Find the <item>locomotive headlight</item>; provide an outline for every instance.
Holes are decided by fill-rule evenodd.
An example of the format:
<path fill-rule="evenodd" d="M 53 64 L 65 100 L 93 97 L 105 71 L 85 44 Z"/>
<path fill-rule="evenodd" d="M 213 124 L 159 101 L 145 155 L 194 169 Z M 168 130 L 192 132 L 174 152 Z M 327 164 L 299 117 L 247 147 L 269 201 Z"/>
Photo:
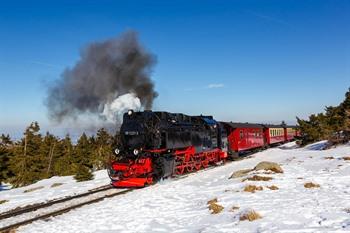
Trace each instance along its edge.
<path fill-rule="evenodd" d="M 133 110 L 129 110 L 128 113 L 129 116 L 133 114 Z"/>
<path fill-rule="evenodd" d="M 139 150 L 135 149 L 133 151 L 134 155 L 137 155 L 139 152 Z"/>
<path fill-rule="evenodd" d="M 120 151 L 117 147 L 114 151 L 117 156 L 120 152 Z"/>

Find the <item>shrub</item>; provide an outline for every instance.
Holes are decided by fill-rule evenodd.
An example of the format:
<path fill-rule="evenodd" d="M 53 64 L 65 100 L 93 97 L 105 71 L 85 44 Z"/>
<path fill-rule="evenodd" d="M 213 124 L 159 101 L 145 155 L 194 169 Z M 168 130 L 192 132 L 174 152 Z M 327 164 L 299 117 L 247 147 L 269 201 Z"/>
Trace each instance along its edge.
<path fill-rule="evenodd" d="M 218 204 L 217 203 L 218 199 L 217 201 L 217 198 L 213 198 L 215 199 L 210 200 L 207 202 L 208 206 L 208 208 L 211 212 L 211 214 L 217 214 L 221 212 L 223 212 L 221 211 L 225 208 L 224 207 Z"/>
<path fill-rule="evenodd" d="M 56 187 L 63 185 L 63 183 L 53 183 L 51 186 L 51 188 Z"/>
<path fill-rule="evenodd" d="M 255 193 L 255 191 L 259 191 L 263 190 L 263 187 L 262 186 L 248 185 L 246 187 L 245 185 L 244 191 L 247 192 Z"/>
<path fill-rule="evenodd" d="M 273 185 L 271 186 L 267 186 L 267 188 L 269 188 L 271 190 L 278 190 L 279 188 L 277 186 Z"/>
<path fill-rule="evenodd" d="M 7 200 L 0 200 L 0 204 L 4 204 L 5 203 L 9 201 Z"/>
<path fill-rule="evenodd" d="M 239 221 L 246 221 L 244 220 L 253 221 L 259 219 L 263 218 L 262 217 L 260 214 L 253 210 L 250 210 L 241 214 L 239 219 L 241 220 Z"/>
<path fill-rule="evenodd" d="M 272 177 L 263 176 L 255 175 L 254 176 L 243 179 L 242 182 L 247 181 L 245 180 L 254 181 L 269 181 L 273 179 Z"/>
<path fill-rule="evenodd" d="M 77 170 L 77 172 L 75 176 L 74 175 L 74 179 L 78 182 L 84 181 L 91 180 L 93 179 L 93 175 L 90 170 L 90 169 L 83 165 L 80 165 Z"/>
<path fill-rule="evenodd" d="M 309 182 L 307 183 L 305 183 L 304 186 L 306 188 L 319 188 L 320 186 L 320 185 L 315 183 Z"/>
<path fill-rule="evenodd" d="M 40 189 L 44 188 L 44 186 L 39 186 L 37 187 L 25 190 L 24 189 L 24 193 L 32 192 Z"/>

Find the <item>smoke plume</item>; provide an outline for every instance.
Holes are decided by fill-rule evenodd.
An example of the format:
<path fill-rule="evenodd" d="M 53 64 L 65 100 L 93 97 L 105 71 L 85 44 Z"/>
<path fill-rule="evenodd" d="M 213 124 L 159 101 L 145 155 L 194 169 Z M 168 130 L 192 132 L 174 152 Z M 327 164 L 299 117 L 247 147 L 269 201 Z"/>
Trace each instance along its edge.
<path fill-rule="evenodd" d="M 103 110 L 102 115 L 105 116 L 106 120 L 111 123 L 115 122 L 123 113 L 130 109 L 139 110 L 141 107 L 141 103 L 140 99 L 136 97 L 136 95 L 132 93 L 128 93 L 120 96 L 115 99 L 111 102 L 106 103 Z"/>
<path fill-rule="evenodd" d="M 130 108 L 138 108 L 151 109 L 153 101 L 157 94 L 154 89 L 154 85 L 150 78 L 151 70 L 155 63 L 155 56 L 144 49 L 140 44 L 136 33 L 132 31 L 128 31 L 117 38 L 110 39 L 102 42 L 93 42 L 81 51 L 80 59 L 73 68 L 67 68 L 56 82 L 48 88 L 48 95 L 45 102 L 48 110 L 49 118 L 57 122 L 61 122 L 66 119 L 76 119 L 81 115 L 87 114 L 94 115 L 103 120 L 110 121 L 115 120 L 115 116 Z"/>

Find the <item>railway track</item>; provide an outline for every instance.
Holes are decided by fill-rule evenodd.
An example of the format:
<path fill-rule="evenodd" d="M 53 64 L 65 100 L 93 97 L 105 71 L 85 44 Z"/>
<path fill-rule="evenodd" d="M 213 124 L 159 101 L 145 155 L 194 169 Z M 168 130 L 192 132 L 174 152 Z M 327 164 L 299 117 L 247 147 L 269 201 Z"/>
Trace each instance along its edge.
<path fill-rule="evenodd" d="M 107 186 L 102 186 L 84 193 L 79 194 L 58 199 L 57 199 L 43 203 L 33 204 L 33 205 L 20 208 L 17 208 L 13 210 L 7 211 L 3 213 L 0 214 L 0 220 L 4 219 L 18 215 L 30 212 L 56 204 L 79 198 L 93 194 L 99 192 L 111 189 L 114 188 L 110 185 L 105 185 Z"/>
<path fill-rule="evenodd" d="M 59 215 L 86 205 L 92 204 L 101 201 L 105 199 L 124 194 L 133 190 L 128 189 L 124 190 L 118 190 L 114 188 L 110 185 L 108 185 L 77 195 L 51 201 L 17 209 L 0 214 L 0 232 L 8 232 L 21 226 L 26 225 L 38 220 L 42 220 Z"/>
<path fill-rule="evenodd" d="M 35 211 L 39 210 L 62 203 L 81 198 L 90 196 L 101 192 L 105 192 L 109 190 L 115 190 L 111 193 L 108 193 L 104 195 L 75 204 L 53 211 L 23 220 L 4 226 L 0 225 L 0 232 L 8 232 L 21 226 L 26 225 L 38 220 L 42 220 L 59 215 L 86 205 L 95 203 L 101 201 L 105 199 L 124 194 L 133 190 L 134 189 L 128 189 L 120 191 L 116 189 L 110 185 L 106 185 L 93 190 L 88 191 L 88 192 L 55 200 L 50 201 L 45 203 L 35 204 L 35 205 L 17 209 L 0 214 L 0 220 L 4 220 L 18 216 Z M 227 161 L 228 163 L 249 158 L 250 156 L 258 151 L 253 152 L 244 154 L 237 158 L 232 161 Z M 194 174 L 195 173 L 191 173 L 177 177 L 175 177 L 175 180 L 182 179 Z M 203 170 L 203 171 L 215 168 L 217 166 L 212 166 Z"/>

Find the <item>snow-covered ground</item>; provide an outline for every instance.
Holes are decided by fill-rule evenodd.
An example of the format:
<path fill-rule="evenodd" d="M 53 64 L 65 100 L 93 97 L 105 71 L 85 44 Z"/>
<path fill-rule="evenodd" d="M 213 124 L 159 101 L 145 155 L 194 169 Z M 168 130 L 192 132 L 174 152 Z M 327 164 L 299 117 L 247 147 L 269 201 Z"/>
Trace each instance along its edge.
<path fill-rule="evenodd" d="M 105 170 L 94 172 L 94 180 L 82 182 L 76 182 L 72 176 L 58 177 L 53 177 L 49 179 L 42 180 L 34 184 L 28 186 L 6 190 L 0 191 L 0 200 L 6 200 L 6 202 L 0 205 L 0 213 L 19 207 L 23 207 L 32 204 L 45 202 L 51 200 L 86 192 L 89 190 L 110 184 L 110 180 Z"/>
<path fill-rule="evenodd" d="M 253 155 L 249 158 L 188 175 L 187 177 L 166 180 L 147 188 L 141 189 L 94 204 L 86 206 L 53 218 L 49 221 L 39 221 L 19 228 L 17 232 L 204 232 L 324 232 L 350 232 L 350 162 L 341 158 L 350 155 L 350 149 L 349 145 L 323 151 L 319 149 L 324 143 L 315 144 L 304 148 L 296 148 L 294 143 L 290 143 L 279 148 L 273 148 Z M 241 181 L 244 177 L 232 179 L 228 179 L 233 172 L 241 169 L 252 168 L 261 161 L 278 162 L 282 167 L 285 173 L 277 174 L 264 174 L 260 170 L 259 175 L 274 177 L 269 181 Z M 262 218 L 255 221 L 240 221 L 240 216 L 251 208 L 260 214 Z M 221 213 L 213 214 L 208 210 L 207 201 L 217 197 L 219 205 L 225 207 Z M 34 196 L 30 197 L 23 194 L 22 198 L 34 201 L 40 200 L 36 195 L 48 196 L 43 189 L 26 194 Z M 264 190 L 253 193 L 242 191 L 247 184 L 262 186 Z M 0 192 L 0 199 L 8 198 L 12 201 L 18 201 L 19 197 L 13 199 L 8 193 L 17 191 L 11 190 Z M 307 182 L 313 182 L 319 184 L 319 188 L 308 189 L 303 186 Z M 72 192 L 69 188 L 74 187 L 75 183 L 70 184 L 67 180 L 66 192 Z M 277 186 L 279 190 L 271 190 L 266 187 L 273 185 Z M 101 174 L 101 184 L 108 179 Z M 240 209 L 231 210 L 234 205 Z M 57 190 L 64 189 L 62 184 Z M 251 172 L 248 177 L 258 172 Z M 48 193 L 52 188 L 45 188 Z"/>

